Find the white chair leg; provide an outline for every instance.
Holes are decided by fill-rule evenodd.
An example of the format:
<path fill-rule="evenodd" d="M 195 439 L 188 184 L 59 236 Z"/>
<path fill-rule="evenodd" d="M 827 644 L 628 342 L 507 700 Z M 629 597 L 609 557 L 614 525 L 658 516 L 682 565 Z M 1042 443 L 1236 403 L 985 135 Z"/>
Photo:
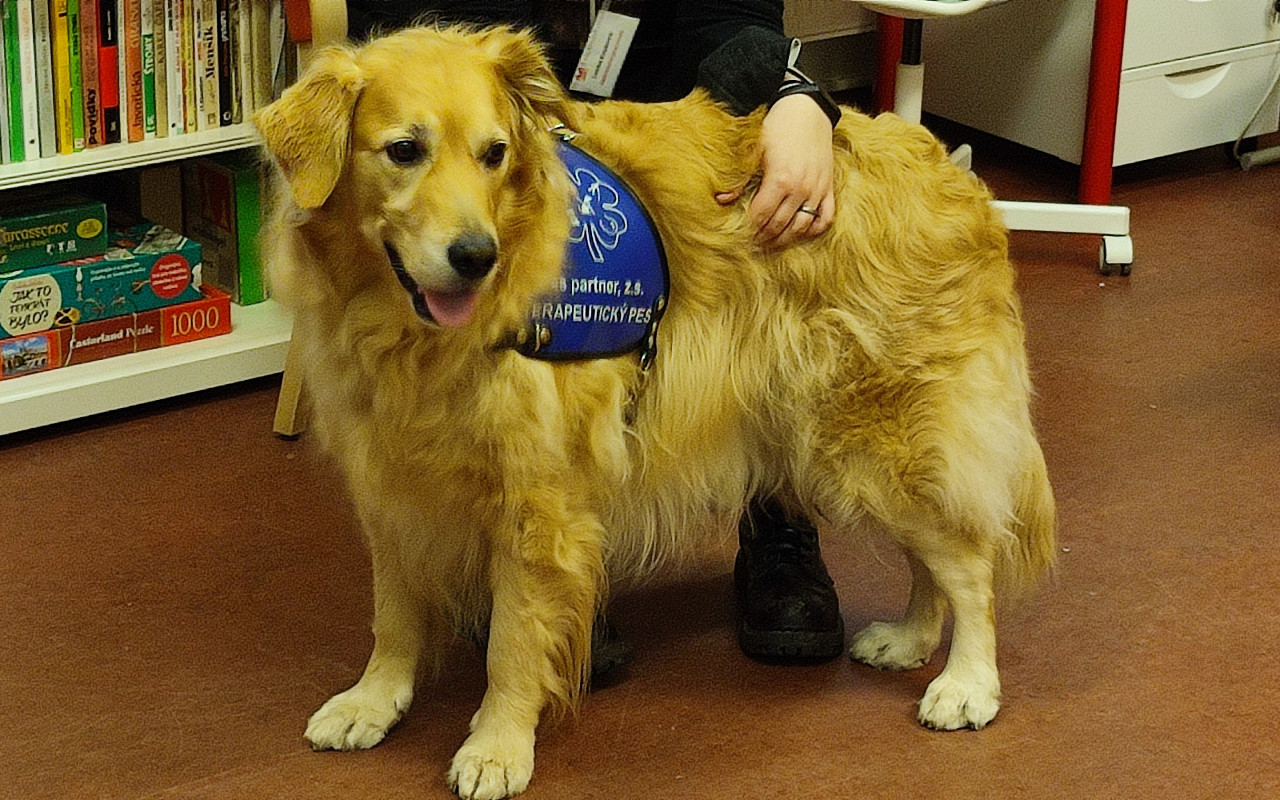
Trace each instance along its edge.
<path fill-rule="evenodd" d="M 922 106 L 924 71 L 923 64 L 912 65 L 900 63 L 897 67 L 895 82 L 894 113 L 905 120 L 915 123 L 920 123 L 922 115 Z"/>
<path fill-rule="evenodd" d="M 1012 230 L 1072 233 L 1089 233 L 1116 236 L 1128 236 L 1130 213 L 1128 207 L 1078 204 L 1008 201 L 996 200 L 993 205 L 1001 212 L 1006 226 Z"/>

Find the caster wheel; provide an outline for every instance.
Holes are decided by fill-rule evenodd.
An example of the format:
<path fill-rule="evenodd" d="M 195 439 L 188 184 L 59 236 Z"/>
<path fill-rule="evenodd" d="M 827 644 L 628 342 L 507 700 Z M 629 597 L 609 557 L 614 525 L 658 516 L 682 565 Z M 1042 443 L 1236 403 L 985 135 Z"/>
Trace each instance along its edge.
<path fill-rule="evenodd" d="M 1132 238 L 1128 236 L 1103 236 L 1099 252 L 1099 267 L 1101 274 L 1108 276 L 1118 272 L 1121 276 L 1128 276 L 1131 271 L 1133 259 L 1133 247 Z"/>

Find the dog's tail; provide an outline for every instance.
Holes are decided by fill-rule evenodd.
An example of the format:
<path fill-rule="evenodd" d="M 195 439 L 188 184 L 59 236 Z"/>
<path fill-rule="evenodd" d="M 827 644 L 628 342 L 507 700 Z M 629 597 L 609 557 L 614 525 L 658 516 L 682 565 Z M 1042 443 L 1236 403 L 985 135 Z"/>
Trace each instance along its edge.
<path fill-rule="evenodd" d="M 999 596 L 1015 600 L 1024 595 L 1054 567 L 1057 554 L 1056 531 L 1056 506 L 1043 455 L 1038 445 L 1033 442 L 1024 468 L 1015 487 L 1015 518 L 1010 528 L 1014 536 L 1006 558 L 1002 559 L 997 574 Z"/>

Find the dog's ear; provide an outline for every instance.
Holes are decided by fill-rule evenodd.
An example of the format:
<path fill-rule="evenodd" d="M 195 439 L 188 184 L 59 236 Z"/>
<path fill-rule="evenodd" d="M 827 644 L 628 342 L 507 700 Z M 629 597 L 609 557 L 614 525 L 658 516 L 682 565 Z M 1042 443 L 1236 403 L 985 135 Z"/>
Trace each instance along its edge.
<path fill-rule="evenodd" d="M 289 184 L 295 202 L 303 209 L 314 209 L 322 205 L 335 187 L 347 158 L 353 111 L 363 85 L 363 78 L 352 48 L 334 47 L 320 52 L 300 79 L 284 91 L 279 99 L 254 114 L 254 122 L 264 141 L 265 145 Z"/>
<path fill-rule="evenodd" d="M 544 128 L 564 119 L 567 97 L 551 66 L 543 46 L 529 31 L 507 28 L 496 28 L 485 33 L 485 44 L 494 58 L 500 77 L 510 89 L 512 98 L 520 108 L 522 116 L 535 120 Z"/>

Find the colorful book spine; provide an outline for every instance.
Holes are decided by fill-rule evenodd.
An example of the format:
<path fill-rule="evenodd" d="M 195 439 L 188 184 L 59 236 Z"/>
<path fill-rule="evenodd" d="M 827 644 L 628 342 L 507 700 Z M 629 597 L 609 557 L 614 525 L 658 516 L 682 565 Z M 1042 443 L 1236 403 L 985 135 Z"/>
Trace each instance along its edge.
<path fill-rule="evenodd" d="M 271 95 L 277 98 L 293 80 L 296 74 L 296 49 L 290 40 L 287 28 L 285 9 L 285 0 L 271 0 L 269 10 L 270 49 L 271 55 Z"/>
<path fill-rule="evenodd" d="M 141 0 L 123 0 L 123 9 L 121 26 L 124 33 L 123 40 L 125 54 L 123 60 L 123 100 L 127 141 L 132 142 L 142 141 L 146 138 L 142 49 Z"/>
<path fill-rule="evenodd" d="M 117 0 L 99 0 L 99 74 L 100 104 L 104 143 L 115 143 L 121 141 L 121 130 L 119 76 L 119 59 L 118 37 L 119 25 Z"/>
<path fill-rule="evenodd" d="M 102 116 L 101 83 L 99 66 L 100 54 L 100 15 L 99 0 L 80 0 L 80 21 L 81 63 L 85 146 L 91 148 L 105 143 L 104 127 Z"/>
<path fill-rule="evenodd" d="M 73 151 L 82 151 L 85 147 L 83 84 L 83 78 L 81 60 L 81 40 L 79 0 L 67 0 L 68 42 L 68 66 L 71 94 L 71 115 L 73 146 Z"/>
<path fill-rule="evenodd" d="M 17 0 L 18 39 L 19 51 L 24 148 L 27 159 L 40 157 L 39 110 L 38 89 L 36 77 L 35 32 L 32 0 Z M 46 4 L 48 0 L 37 0 Z"/>
<path fill-rule="evenodd" d="M 52 53 L 57 153 L 68 154 L 74 151 L 72 118 L 73 114 L 69 61 L 68 0 L 51 0 Z"/>
<path fill-rule="evenodd" d="M 0 163 L 9 163 L 11 159 L 10 118 L 7 110 L 8 92 L 5 73 L 6 69 L 5 55 L 6 45 L 3 34 L 3 25 L 0 21 Z"/>
<path fill-rule="evenodd" d="M 233 72 L 233 80 L 236 90 L 237 103 L 234 122 L 239 123 L 250 121 L 254 107 L 251 53 L 251 31 L 250 8 L 253 0 L 232 0 L 233 17 L 232 26 L 232 50 L 235 56 L 235 68 Z"/>
<path fill-rule="evenodd" d="M 254 109 L 262 108 L 271 102 L 271 75 L 272 71 L 270 29 L 270 13 L 268 0 L 251 0 L 248 4 L 250 11 L 252 78 L 252 105 Z"/>
<path fill-rule="evenodd" d="M 139 0 L 141 57 L 144 131 L 147 138 L 156 136 L 155 75 L 155 60 L 153 18 L 153 0 Z"/>
<path fill-rule="evenodd" d="M 231 125 L 234 119 L 235 93 L 233 87 L 232 76 L 234 61 L 231 45 L 231 23 L 230 0 L 216 0 L 217 75 L 219 98 L 219 125 Z"/>
<path fill-rule="evenodd" d="M 34 28 L 34 39 L 39 135 L 40 140 L 39 151 L 41 157 L 49 157 L 57 154 L 57 135 L 53 70 L 51 5 L 47 0 L 34 0 L 32 5 Z"/>
<path fill-rule="evenodd" d="M 0 25 L 4 40 L 4 63 L 6 106 L 6 128 L 8 151 L 8 161 L 16 162 L 25 161 L 25 143 L 21 96 L 22 91 L 18 26 L 17 21 L 17 0 L 3 0 L 0 4 Z"/>
<path fill-rule="evenodd" d="M 179 5 L 180 45 L 184 118 L 184 131 L 193 132 L 199 130 L 198 107 L 196 96 L 197 70 L 196 54 L 198 45 L 194 23 L 194 9 L 196 0 L 176 0 Z"/>
<path fill-rule="evenodd" d="M 167 59 L 165 33 L 164 0 L 149 0 L 151 6 L 153 53 L 153 72 L 156 137 L 167 137 L 169 129 L 168 118 Z"/>
<path fill-rule="evenodd" d="M 180 24 L 180 0 L 162 0 L 164 9 L 165 29 L 166 103 L 168 111 L 168 135 L 177 135 L 183 133 L 185 129 L 183 99 Z"/>
<path fill-rule="evenodd" d="M 214 129 L 220 126 L 219 109 L 220 111 L 218 68 L 217 23 L 216 0 L 194 0 L 197 4 L 195 22 L 198 34 L 197 67 L 199 78 L 197 98 L 200 113 L 199 130 Z"/>

